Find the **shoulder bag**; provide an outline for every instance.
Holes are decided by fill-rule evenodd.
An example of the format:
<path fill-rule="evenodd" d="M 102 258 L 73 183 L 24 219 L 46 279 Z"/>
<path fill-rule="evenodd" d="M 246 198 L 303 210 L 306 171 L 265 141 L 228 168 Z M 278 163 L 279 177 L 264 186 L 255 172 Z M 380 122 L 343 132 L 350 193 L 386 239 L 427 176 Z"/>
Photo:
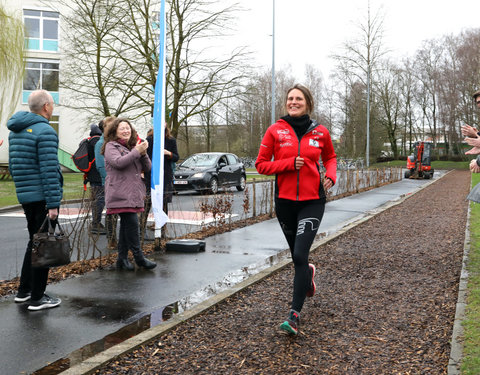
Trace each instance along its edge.
<path fill-rule="evenodd" d="M 55 267 L 65 265 L 70 263 L 70 252 L 71 248 L 68 238 L 58 222 L 55 229 L 53 227 L 51 221 L 47 215 L 38 232 L 33 235 L 32 260 L 32 267 L 38 267 L 42 268 L 49 267 Z M 41 232 L 47 223 L 48 221 L 48 232 Z"/>

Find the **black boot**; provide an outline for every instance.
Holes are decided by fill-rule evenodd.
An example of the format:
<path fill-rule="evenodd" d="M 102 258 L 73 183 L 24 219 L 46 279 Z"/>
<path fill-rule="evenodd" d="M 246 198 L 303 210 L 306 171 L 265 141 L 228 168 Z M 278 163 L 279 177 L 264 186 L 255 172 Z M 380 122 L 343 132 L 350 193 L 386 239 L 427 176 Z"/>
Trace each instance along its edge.
<path fill-rule="evenodd" d="M 146 269 L 151 269 L 155 268 L 157 264 L 154 262 L 149 260 L 144 257 L 143 258 L 135 259 L 137 266 L 142 267 Z"/>
<path fill-rule="evenodd" d="M 134 271 L 134 267 L 130 261 L 129 262 L 128 258 L 123 258 L 125 259 L 118 259 L 116 265 L 117 270 L 121 270 Z"/>
<path fill-rule="evenodd" d="M 133 251 L 135 262 L 136 263 L 138 267 L 142 267 L 146 269 L 152 269 L 156 267 L 156 263 L 145 258 L 143 253 L 141 249 L 137 249 Z"/>
<path fill-rule="evenodd" d="M 130 262 L 128 259 L 128 250 L 123 247 L 126 246 L 122 243 L 119 243 L 118 250 L 118 256 L 116 266 L 117 270 L 121 270 L 134 271 L 134 267 Z"/>

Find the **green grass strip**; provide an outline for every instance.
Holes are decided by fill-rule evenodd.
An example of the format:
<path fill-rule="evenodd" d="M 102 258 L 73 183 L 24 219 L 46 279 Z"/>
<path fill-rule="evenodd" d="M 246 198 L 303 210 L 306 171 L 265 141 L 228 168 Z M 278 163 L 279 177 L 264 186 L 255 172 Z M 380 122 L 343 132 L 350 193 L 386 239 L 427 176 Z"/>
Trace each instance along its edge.
<path fill-rule="evenodd" d="M 467 268 L 469 273 L 468 280 L 468 287 L 466 313 L 466 317 L 463 323 L 464 331 L 464 341 L 463 356 L 461 368 L 462 374 L 467 375 L 476 375 L 480 374 L 480 204 L 471 202 L 470 223 L 469 229 L 470 233 L 470 249 Z M 472 187 L 480 182 L 480 174 L 472 174 Z"/>
<path fill-rule="evenodd" d="M 64 182 L 63 191 L 64 189 L 63 199 L 65 200 L 78 199 L 82 197 L 83 193 L 83 173 L 63 173 Z M 0 207 L 4 207 L 18 204 L 13 179 L 11 178 L 0 180 Z"/>

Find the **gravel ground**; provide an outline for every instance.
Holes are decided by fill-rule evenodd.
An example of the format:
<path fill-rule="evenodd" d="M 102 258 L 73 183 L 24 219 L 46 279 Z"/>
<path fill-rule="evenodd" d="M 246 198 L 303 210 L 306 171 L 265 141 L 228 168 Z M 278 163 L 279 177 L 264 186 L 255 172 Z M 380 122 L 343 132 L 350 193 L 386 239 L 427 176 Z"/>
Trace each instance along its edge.
<path fill-rule="evenodd" d="M 98 370 L 97 374 L 373 374 L 446 374 L 461 265 L 468 204 L 465 199 L 469 189 L 470 175 L 468 171 L 454 171 L 400 204 L 389 209 L 312 252 L 310 259 L 317 267 L 317 294 L 306 302 L 302 311 L 300 333 L 296 338 L 283 334 L 278 328 L 288 312 L 293 274 L 291 265 L 237 294 L 148 344 L 120 357 Z"/>

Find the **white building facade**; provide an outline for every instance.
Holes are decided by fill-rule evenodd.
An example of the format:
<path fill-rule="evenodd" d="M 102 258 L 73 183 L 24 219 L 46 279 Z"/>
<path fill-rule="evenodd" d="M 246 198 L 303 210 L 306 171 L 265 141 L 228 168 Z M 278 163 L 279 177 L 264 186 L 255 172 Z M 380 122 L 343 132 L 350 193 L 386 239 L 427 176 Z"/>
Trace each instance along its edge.
<path fill-rule="evenodd" d="M 59 136 L 59 159 L 62 165 L 68 167 L 73 167 L 70 157 L 77 148 L 80 141 L 89 134 L 89 125 L 86 113 L 68 108 L 68 90 L 60 87 L 62 72 L 62 54 L 63 42 L 61 33 L 62 11 L 60 4 L 54 0 L 46 2 L 41 0 L 6 0 L 5 6 L 8 13 L 13 14 L 22 19 L 26 29 L 25 44 L 25 73 L 23 82 L 18 83 L 22 88 L 22 94 L 14 112 L 22 110 L 29 111 L 27 103 L 29 94 L 35 89 L 44 89 L 50 92 L 55 102 L 55 107 L 50 123 L 55 129 Z M 5 123 L 0 125 L 0 139 L 4 139 L 4 143 L 0 150 L 0 165 L 8 165 L 8 136 L 9 132 Z"/>

